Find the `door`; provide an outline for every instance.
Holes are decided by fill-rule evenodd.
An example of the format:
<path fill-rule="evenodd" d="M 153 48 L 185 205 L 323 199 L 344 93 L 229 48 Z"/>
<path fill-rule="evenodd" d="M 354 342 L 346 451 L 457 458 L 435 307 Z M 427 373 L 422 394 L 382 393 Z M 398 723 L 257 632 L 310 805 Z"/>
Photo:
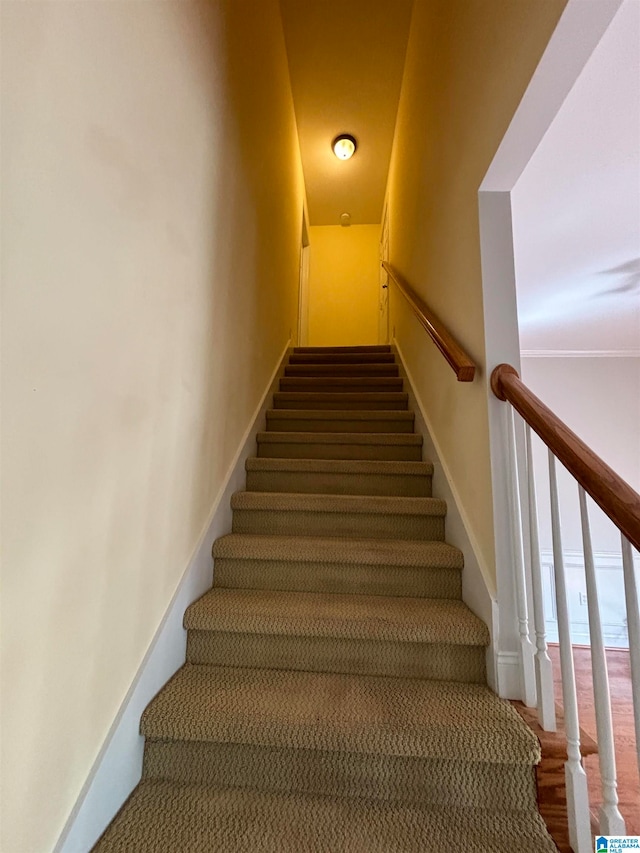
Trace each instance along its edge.
<path fill-rule="evenodd" d="M 308 346 L 309 313 L 309 254 L 310 250 L 308 232 L 305 212 L 303 210 L 300 261 L 300 266 L 298 319 L 297 342 L 297 346 Z"/>
<path fill-rule="evenodd" d="M 382 266 L 382 261 L 389 261 L 389 235 L 388 212 L 388 204 L 385 202 L 380 240 L 379 307 L 378 330 L 378 342 L 381 344 L 389 343 L 389 326 L 388 309 L 389 287 L 388 275 Z"/>

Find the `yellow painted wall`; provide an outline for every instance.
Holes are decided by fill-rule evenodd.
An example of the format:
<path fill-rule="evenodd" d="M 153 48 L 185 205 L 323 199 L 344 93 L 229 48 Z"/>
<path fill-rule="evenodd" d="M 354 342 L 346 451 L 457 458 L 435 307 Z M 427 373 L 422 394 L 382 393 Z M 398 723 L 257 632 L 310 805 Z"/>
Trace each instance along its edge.
<path fill-rule="evenodd" d="M 457 383 L 454 375 L 408 309 L 402 297 L 391 291 L 390 321 L 432 425 L 461 502 L 461 506 L 489 582 L 496 575 L 491 490 L 478 210 L 478 189 L 559 18 L 567 0 L 415 0 L 388 187 L 390 218 L 390 259 L 480 366 L 474 384 Z"/>
<path fill-rule="evenodd" d="M 310 226 L 309 321 L 309 346 L 369 345 L 378 343 L 379 243 L 380 225 L 357 225 L 345 227 L 338 226 Z"/>
<path fill-rule="evenodd" d="M 295 332 L 303 184 L 278 0 L 197 0 L 193 2 L 2 2 L 3 440 L 3 816 L 1 849 L 7 853 L 41 853 L 52 849 L 188 563 L 240 441 L 289 336 Z"/>

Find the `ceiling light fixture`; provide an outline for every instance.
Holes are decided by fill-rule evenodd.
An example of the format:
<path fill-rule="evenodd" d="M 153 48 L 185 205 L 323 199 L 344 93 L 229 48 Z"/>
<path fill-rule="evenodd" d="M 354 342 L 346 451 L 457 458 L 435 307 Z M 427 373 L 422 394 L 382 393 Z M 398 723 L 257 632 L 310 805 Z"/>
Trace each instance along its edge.
<path fill-rule="evenodd" d="M 334 139 L 332 143 L 332 148 L 336 157 L 342 160 L 347 160 L 351 158 L 355 152 L 357 147 L 357 141 L 352 135 L 346 134 L 341 134 Z"/>

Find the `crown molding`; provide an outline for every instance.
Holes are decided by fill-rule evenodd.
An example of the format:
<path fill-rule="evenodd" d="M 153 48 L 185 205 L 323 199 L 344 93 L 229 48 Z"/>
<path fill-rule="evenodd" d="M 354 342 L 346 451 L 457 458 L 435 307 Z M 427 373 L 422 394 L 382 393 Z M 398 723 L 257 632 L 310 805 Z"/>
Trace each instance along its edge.
<path fill-rule="evenodd" d="M 549 349 L 533 350 L 529 350 L 523 349 L 520 354 L 522 358 L 640 358 L 640 349 L 618 350 L 553 350 Z"/>

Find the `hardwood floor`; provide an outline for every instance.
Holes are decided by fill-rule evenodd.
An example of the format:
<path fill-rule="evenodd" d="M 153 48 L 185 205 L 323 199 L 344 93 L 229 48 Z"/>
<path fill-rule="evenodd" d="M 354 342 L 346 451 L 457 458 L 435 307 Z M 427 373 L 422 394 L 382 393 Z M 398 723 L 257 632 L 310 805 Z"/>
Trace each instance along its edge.
<path fill-rule="evenodd" d="M 538 724 L 536 710 L 525 706 L 520 702 L 513 702 L 515 708 L 539 739 L 541 744 L 542 758 L 537 770 L 538 801 L 540 812 L 558 848 L 561 853 L 573 853 L 569 841 L 564 769 L 566 758 L 566 741 L 562 708 L 557 706 L 557 731 L 553 733 L 543 731 Z M 597 743 L 583 730 L 581 736 L 581 751 L 585 760 L 597 752 Z M 592 833 L 596 831 L 597 825 L 592 821 Z"/>
<path fill-rule="evenodd" d="M 625 819 L 627 835 L 640 835 L 640 785 L 636 754 L 629 654 L 628 650 L 608 649 L 606 653 L 612 703 L 618 783 L 619 809 Z M 581 727 L 596 740 L 597 736 L 591 672 L 591 653 L 588 647 L 576 646 L 574 650 L 574 664 L 578 689 L 579 714 Z M 596 814 L 602 801 L 599 765 L 597 754 L 584 759 L 588 780 L 591 810 Z M 558 703 L 562 702 L 558 646 L 550 646 L 550 655 L 554 665 L 556 697 Z"/>
<path fill-rule="evenodd" d="M 629 660 L 629 654 L 627 650 L 607 649 L 607 660 L 612 700 L 618 781 L 619 808 L 626 822 L 626 832 L 630 835 L 640 835 L 640 786 L 636 756 Z M 558 646 L 550 646 L 549 651 L 553 663 L 556 701 L 559 712 L 558 733 L 545 733 L 538 727 L 536 712 L 519 703 L 513 704 L 541 740 L 543 758 L 537 773 L 540 811 L 561 853 L 571 853 L 568 839 L 564 777 L 564 765 L 566 754 L 562 716 L 562 697 Z M 587 775 L 592 816 L 592 833 L 597 834 L 597 813 L 602 800 L 596 739 L 597 735 L 591 676 L 591 657 L 589 647 L 575 646 L 574 651 L 574 663 L 577 682 L 582 748 Z"/>

